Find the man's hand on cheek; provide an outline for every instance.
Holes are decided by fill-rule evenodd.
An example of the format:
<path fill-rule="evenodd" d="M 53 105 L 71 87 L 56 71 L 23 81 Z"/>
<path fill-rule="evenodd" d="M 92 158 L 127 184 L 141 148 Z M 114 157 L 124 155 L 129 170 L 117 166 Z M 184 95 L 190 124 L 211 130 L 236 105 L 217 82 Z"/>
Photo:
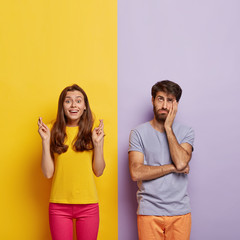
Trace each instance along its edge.
<path fill-rule="evenodd" d="M 169 112 L 164 124 L 165 130 L 167 130 L 172 128 L 172 125 L 176 116 L 177 111 L 178 107 L 178 104 L 176 100 L 174 100 L 169 110 Z"/>

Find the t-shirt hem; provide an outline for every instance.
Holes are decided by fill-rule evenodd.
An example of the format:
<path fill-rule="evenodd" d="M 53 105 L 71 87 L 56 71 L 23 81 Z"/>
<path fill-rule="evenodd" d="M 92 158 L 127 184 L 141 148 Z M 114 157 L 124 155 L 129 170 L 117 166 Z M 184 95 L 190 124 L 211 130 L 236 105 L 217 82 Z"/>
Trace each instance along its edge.
<path fill-rule="evenodd" d="M 140 215 L 145 216 L 181 216 L 191 213 L 191 211 L 187 211 L 187 212 L 178 213 L 174 213 L 170 214 L 172 213 L 169 213 L 165 214 L 167 213 L 163 214 L 159 213 L 153 214 L 141 213 L 137 213 L 137 215 L 142 216 Z"/>
<path fill-rule="evenodd" d="M 90 204 L 99 203 L 99 201 L 97 200 L 81 201 L 77 200 L 70 200 L 72 201 L 66 200 L 58 200 L 50 199 L 49 201 L 50 203 L 54 203 L 69 204 Z"/>

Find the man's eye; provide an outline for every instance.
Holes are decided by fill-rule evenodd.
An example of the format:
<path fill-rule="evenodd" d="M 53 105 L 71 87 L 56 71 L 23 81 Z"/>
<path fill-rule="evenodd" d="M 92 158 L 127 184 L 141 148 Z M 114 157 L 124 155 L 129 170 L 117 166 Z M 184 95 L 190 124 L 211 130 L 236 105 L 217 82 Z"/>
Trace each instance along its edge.
<path fill-rule="evenodd" d="M 162 98 L 158 98 L 159 101 L 163 101 L 163 99 Z"/>

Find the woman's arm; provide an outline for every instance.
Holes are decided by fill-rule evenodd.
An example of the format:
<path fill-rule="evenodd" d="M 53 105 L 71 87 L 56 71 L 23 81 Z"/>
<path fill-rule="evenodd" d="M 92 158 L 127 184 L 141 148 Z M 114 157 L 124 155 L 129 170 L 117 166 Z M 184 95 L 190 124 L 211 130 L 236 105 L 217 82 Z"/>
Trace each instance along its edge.
<path fill-rule="evenodd" d="M 94 174 L 98 177 L 102 175 L 105 168 L 104 153 L 103 154 L 104 138 L 104 133 L 103 126 L 104 128 L 103 121 L 104 120 L 100 120 L 100 123 L 98 127 L 93 130 L 92 134 L 92 138 L 94 147 L 93 154 L 93 162 L 92 167 Z"/>
<path fill-rule="evenodd" d="M 38 123 L 38 127 L 39 127 L 38 131 L 42 139 L 42 158 L 41 165 L 44 176 L 49 179 L 50 178 L 53 176 L 54 170 L 54 162 L 51 156 L 50 151 L 50 131 L 46 124 L 45 125 L 42 121 L 42 118 L 39 118 Z"/>

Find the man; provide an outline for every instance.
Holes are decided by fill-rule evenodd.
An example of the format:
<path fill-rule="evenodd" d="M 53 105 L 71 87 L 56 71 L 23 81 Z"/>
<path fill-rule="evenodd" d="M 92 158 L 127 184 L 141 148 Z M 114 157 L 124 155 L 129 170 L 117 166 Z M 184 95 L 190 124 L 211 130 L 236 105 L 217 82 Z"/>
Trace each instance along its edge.
<path fill-rule="evenodd" d="M 154 114 L 154 118 L 149 122 L 142 124 L 131 131 L 129 145 L 129 168 L 132 179 L 138 183 L 137 202 L 138 200 L 137 220 L 139 240 L 190 240 L 191 218 L 189 198 L 187 191 L 187 175 L 189 172 L 189 162 L 192 155 L 194 136 L 192 128 L 179 124 L 174 121 L 182 91 L 179 85 L 169 80 L 158 82 L 152 87 L 152 101 Z"/>

